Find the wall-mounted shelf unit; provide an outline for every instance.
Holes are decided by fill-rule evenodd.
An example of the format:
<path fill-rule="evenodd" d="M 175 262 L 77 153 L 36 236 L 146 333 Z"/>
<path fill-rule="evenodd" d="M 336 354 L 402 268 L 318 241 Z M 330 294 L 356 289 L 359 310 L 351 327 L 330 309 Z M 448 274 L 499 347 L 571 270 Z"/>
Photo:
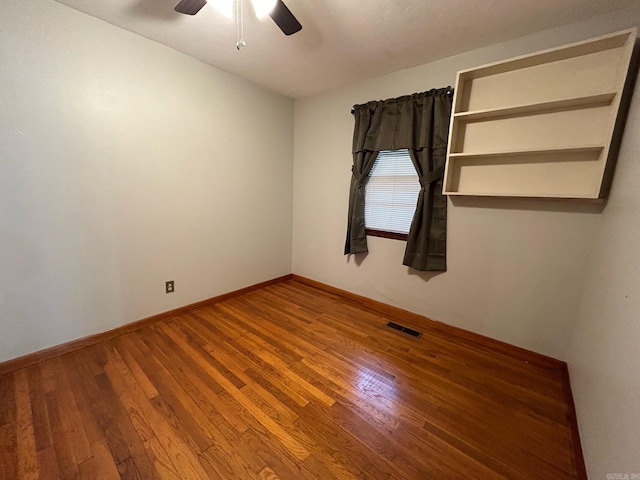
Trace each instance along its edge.
<path fill-rule="evenodd" d="M 443 193 L 450 195 L 537 197 L 589 199 L 603 199 L 608 192 L 617 153 L 615 131 L 624 124 L 623 94 L 630 72 L 631 57 L 636 39 L 636 28 L 593 39 L 459 72 L 457 76 Z"/>

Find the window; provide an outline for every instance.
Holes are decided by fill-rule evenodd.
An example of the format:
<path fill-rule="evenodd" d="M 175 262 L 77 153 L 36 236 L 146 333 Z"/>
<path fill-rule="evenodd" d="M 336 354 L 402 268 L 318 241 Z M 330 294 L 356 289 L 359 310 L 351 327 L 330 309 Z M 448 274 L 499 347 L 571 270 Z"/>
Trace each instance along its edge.
<path fill-rule="evenodd" d="M 418 195 L 421 188 L 417 174 L 407 150 L 380 151 L 376 159 L 369 176 L 365 189 L 365 225 L 367 235 L 380 236 L 406 240 L 417 204 Z"/>

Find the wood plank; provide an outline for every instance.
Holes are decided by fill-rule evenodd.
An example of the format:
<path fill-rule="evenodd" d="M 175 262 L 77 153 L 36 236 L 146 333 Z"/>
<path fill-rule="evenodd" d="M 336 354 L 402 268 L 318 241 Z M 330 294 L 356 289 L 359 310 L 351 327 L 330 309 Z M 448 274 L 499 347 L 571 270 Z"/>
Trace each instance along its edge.
<path fill-rule="evenodd" d="M 219 388 L 215 387 L 207 373 L 198 368 L 195 368 L 192 363 L 189 367 L 183 367 L 186 354 L 178 350 L 173 350 L 169 347 L 165 351 L 169 357 L 168 360 L 174 364 L 179 371 L 188 373 L 180 378 L 178 382 L 184 390 L 200 408 L 207 417 L 208 421 L 204 423 L 205 427 L 215 422 L 216 427 L 226 432 L 228 436 L 234 435 L 227 430 L 233 430 L 240 433 L 248 428 L 244 419 L 237 415 L 219 395 Z"/>
<path fill-rule="evenodd" d="M 91 430 L 95 430 L 92 436 L 106 443 L 116 464 L 119 464 L 131 456 L 128 439 L 119 428 L 118 421 L 113 415 L 112 407 L 108 402 L 97 383 L 94 374 L 96 367 L 91 365 L 95 359 L 96 349 L 90 348 L 72 354 L 64 359 L 66 367 L 77 395 L 85 400 L 84 406 L 88 407 L 83 418 L 85 425 L 89 424 Z"/>
<path fill-rule="evenodd" d="M 45 383 L 46 383 L 42 374 L 40 366 L 35 365 L 27 369 L 27 374 L 32 412 L 35 441 L 36 443 L 36 450 L 40 451 L 53 445 L 53 439 L 49 419 L 49 415 L 46 402 Z"/>
<path fill-rule="evenodd" d="M 4 375 L 0 375 L 0 426 L 2 426 L 15 421 L 16 420 L 15 385 L 13 375 L 9 374 Z"/>
<path fill-rule="evenodd" d="M 109 365 L 115 361 L 125 363 L 117 350 L 114 348 L 107 351 L 108 361 L 105 367 L 105 372 L 109 378 L 111 384 L 128 419 L 141 441 L 145 442 L 151 439 L 155 435 L 152 429 L 140 413 L 137 401 L 134 397 L 133 393 L 121 379 L 118 375 L 109 375 Z"/>
<path fill-rule="evenodd" d="M 293 455 L 300 460 L 304 460 L 310 453 L 301 445 L 276 422 L 263 412 L 222 374 L 214 369 L 210 369 L 209 372 L 212 378 L 219 384 L 262 425 L 274 435 L 282 444 L 286 446 Z M 177 335 L 170 334 L 171 338 L 197 362 L 201 364 L 206 361 L 195 349 L 185 342 Z"/>
<path fill-rule="evenodd" d="M 92 457 L 86 461 L 79 465 L 79 470 L 80 478 L 84 480 L 112 480 L 120 478 L 120 474 L 114 460 L 108 447 L 103 441 L 97 441 L 91 444 Z"/>
<path fill-rule="evenodd" d="M 151 400 L 145 395 L 143 390 L 135 380 L 132 373 L 128 369 L 127 365 L 115 356 L 111 356 L 105 367 L 105 373 L 114 383 L 120 387 L 129 389 L 136 400 L 138 408 L 137 414 L 143 418 L 146 423 L 152 427 L 155 435 L 144 443 L 148 454 L 152 460 L 160 478 L 206 478 L 206 473 L 199 462 L 196 456 L 168 423 L 155 407 Z"/>
<path fill-rule="evenodd" d="M 128 333 L 0 377 L 0 405 L 5 409 L 0 426 L 0 478 L 144 478 L 191 479 L 195 478 L 338 479 L 476 478 L 524 480 L 533 476 L 548 479 L 585 479 L 577 434 L 570 418 L 575 415 L 564 363 L 447 326 L 310 281 L 291 280 L 149 325 Z M 390 318 L 424 332 L 419 339 L 405 337 L 384 327 Z"/>
<path fill-rule="evenodd" d="M 39 471 L 48 479 L 53 480 L 57 480 L 61 478 L 58 466 L 58 460 L 55 448 L 53 445 L 37 452 Z"/>
<path fill-rule="evenodd" d="M 59 402 L 59 398 L 57 390 L 52 390 L 46 394 L 46 402 L 50 420 L 52 434 L 55 441 L 55 449 L 57 461 L 58 473 L 64 478 L 77 478 L 79 474 L 78 471 L 78 463 L 75 458 L 72 443 L 72 438 L 65 426 L 62 418 L 65 407 Z"/>
<path fill-rule="evenodd" d="M 264 469 L 260 471 L 259 478 L 262 480 L 280 480 L 280 477 L 272 470 L 268 467 L 265 467 Z"/>
<path fill-rule="evenodd" d="M 32 413 L 29 392 L 29 385 L 26 371 L 20 370 L 14 374 L 15 382 L 15 401 L 17 408 L 16 416 L 17 444 L 16 453 L 18 478 L 27 480 L 34 479 L 38 479 L 40 475 L 38 464 Z"/>
<path fill-rule="evenodd" d="M 13 422 L 0 426 L 0 478 L 6 479 L 17 478 L 17 468 L 18 458 L 16 453 L 17 449 L 17 427 L 16 422 Z"/>
<path fill-rule="evenodd" d="M 77 464 L 80 464 L 92 457 L 92 453 L 91 449 L 77 404 L 67 376 L 65 368 L 59 357 L 41 365 L 44 370 L 50 369 L 50 374 L 56 378 L 57 385 L 56 394 L 58 404 L 62 407 L 59 409 L 61 425 L 65 435 L 70 439 L 70 447 L 73 452 L 73 456 Z"/>
<path fill-rule="evenodd" d="M 295 412 L 287 407 L 261 385 L 245 373 L 245 369 L 238 365 L 235 358 L 221 348 L 208 348 L 210 344 L 201 343 L 200 348 L 219 363 L 228 366 L 230 370 L 244 385 L 241 390 L 245 387 L 249 387 L 265 402 L 282 416 L 290 420 L 294 420 L 298 417 Z M 173 329 L 177 334 L 182 335 L 185 340 L 195 342 L 196 341 L 194 326 L 190 325 L 188 329 L 176 327 Z"/>
<path fill-rule="evenodd" d="M 109 407 L 109 410 L 112 420 L 123 437 L 127 439 L 127 447 L 130 455 L 119 463 L 117 467 L 122 477 L 124 472 L 131 476 L 134 470 L 140 478 L 149 479 L 155 479 L 159 477 L 151 459 L 148 454 L 144 445 L 144 441 L 137 434 L 137 430 L 130 420 L 123 406 L 119 401 L 118 395 L 106 372 L 95 377 L 96 383 L 105 401 Z"/>

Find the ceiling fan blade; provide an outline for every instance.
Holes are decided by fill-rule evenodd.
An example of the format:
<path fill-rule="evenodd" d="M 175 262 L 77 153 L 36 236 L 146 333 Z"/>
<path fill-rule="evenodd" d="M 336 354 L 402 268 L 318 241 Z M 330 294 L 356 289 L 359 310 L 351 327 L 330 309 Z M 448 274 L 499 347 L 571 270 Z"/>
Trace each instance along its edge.
<path fill-rule="evenodd" d="M 273 20 L 285 35 L 291 35 L 301 30 L 302 26 L 296 18 L 287 7 L 282 0 L 278 0 L 276 5 L 270 14 L 269 14 Z"/>
<path fill-rule="evenodd" d="M 175 11 L 183 14 L 194 15 L 197 13 L 206 5 L 207 1 L 205 0 L 181 0 L 174 9 Z"/>

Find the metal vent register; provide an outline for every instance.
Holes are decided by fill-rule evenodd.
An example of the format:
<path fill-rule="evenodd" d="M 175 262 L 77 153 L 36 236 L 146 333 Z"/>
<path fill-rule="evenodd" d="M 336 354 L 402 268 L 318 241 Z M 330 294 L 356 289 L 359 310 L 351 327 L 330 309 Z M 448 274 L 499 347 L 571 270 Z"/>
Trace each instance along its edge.
<path fill-rule="evenodd" d="M 386 326 L 406 334 L 418 338 L 421 334 L 421 332 L 402 325 L 398 324 L 394 322 L 388 322 Z"/>

